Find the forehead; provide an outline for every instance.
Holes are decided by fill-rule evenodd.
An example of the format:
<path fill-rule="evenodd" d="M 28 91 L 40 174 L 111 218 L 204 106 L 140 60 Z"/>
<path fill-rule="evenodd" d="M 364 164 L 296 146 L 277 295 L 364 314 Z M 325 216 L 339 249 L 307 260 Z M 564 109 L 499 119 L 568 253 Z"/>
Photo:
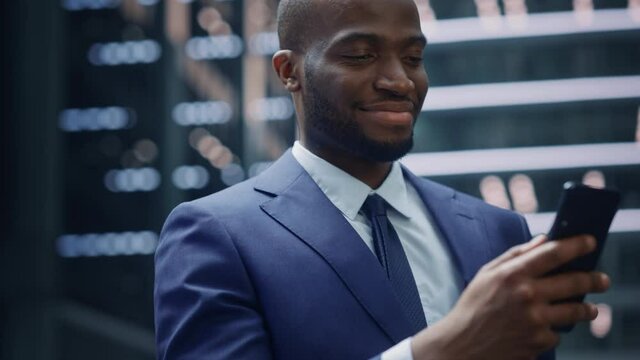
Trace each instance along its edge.
<path fill-rule="evenodd" d="M 422 34 L 419 17 L 415 4 L 412 0 L 319 0 L 316 5 L 318 23 L 313 32 L 317 39 L 326 43 L 330 43 L 337 38 L 341 38 L 352 32 L 373 34 L 381 38 L 390 39 L 399 39 L 403 40 L 408 37 L 415 37 Z"/>

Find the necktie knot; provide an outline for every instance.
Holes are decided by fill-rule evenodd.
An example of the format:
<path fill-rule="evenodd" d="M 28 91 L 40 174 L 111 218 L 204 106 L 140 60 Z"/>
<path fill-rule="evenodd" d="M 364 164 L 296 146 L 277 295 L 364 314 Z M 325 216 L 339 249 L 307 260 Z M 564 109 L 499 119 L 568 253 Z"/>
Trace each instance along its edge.
<path fill-rule="evenodd" d="M 380 215 L 386 216 L 386 202 L 382 197 L 377 194 L 373 194 L 368 196 L 363 205 L 362 209 L 368 217 L 377 216 L 382 216 Z"/>

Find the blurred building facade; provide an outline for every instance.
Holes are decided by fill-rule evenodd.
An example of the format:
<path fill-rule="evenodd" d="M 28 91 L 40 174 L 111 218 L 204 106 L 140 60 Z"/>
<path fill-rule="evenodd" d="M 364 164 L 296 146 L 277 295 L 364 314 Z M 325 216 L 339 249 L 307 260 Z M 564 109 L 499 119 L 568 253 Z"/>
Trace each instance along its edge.
<path fill-rule="evenodd" d="M 275 31 L 276 0 L 33 0 L 2 3 L 2 198 L 6 208 L 0 246 L 0 355 L 4 359 L 153 359 L 153 255 L 163 221 L 176 204 L 209 194 L 256 175 L 293 144 L 296 132 L 292 102 L 271 69 L 270 57 L 278 47 Z M 548 231 L 565 180 L 617 188 L 623 193 L 622 209 L 614 223 L 600 267 L 613 276 L 611 292 L 590 298 L 600 306 L 600 317 L 565 336 L 558 351 L 564 359 L 637 359 L 640 353 L 640 135 L 640 1 L 416 0 L 428 41 L 425 59 L 431 87 L 415 131 L 415 149 L 402 162 L 416 172 L 502 207 L 525 213 L 533 233 Z"/>

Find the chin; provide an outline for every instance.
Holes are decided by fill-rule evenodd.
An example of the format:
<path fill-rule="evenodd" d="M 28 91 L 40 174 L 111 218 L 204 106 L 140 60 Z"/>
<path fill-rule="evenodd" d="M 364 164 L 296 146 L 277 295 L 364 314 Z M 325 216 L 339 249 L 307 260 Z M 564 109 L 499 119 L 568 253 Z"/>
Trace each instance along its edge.
<path fill-rule="evenodd" d="M 413 137 L 412 136 L 399 141 L 377 141 L 368 139 L 363 143 L 362 143 L 358 152 L 365 158 L 371 161 L 378 162 L 388 162 L 398 160 L 409 152 L 413 146 Z"/>

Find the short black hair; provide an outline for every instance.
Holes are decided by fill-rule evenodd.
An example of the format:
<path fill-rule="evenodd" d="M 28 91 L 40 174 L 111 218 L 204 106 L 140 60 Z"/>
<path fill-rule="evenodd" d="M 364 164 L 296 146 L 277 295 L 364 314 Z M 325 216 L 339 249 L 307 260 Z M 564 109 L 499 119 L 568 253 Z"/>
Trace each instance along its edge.
<path fill-rule="evenodd" d="M 308 36 L 307 31 L 310 23 L 314 0 L 280 0 L 277 12 L 277 31 L 280 45 L 280 49 L 286 49 L 298 52 L 303 52 L 306 48 L 308 40 Z"/>

